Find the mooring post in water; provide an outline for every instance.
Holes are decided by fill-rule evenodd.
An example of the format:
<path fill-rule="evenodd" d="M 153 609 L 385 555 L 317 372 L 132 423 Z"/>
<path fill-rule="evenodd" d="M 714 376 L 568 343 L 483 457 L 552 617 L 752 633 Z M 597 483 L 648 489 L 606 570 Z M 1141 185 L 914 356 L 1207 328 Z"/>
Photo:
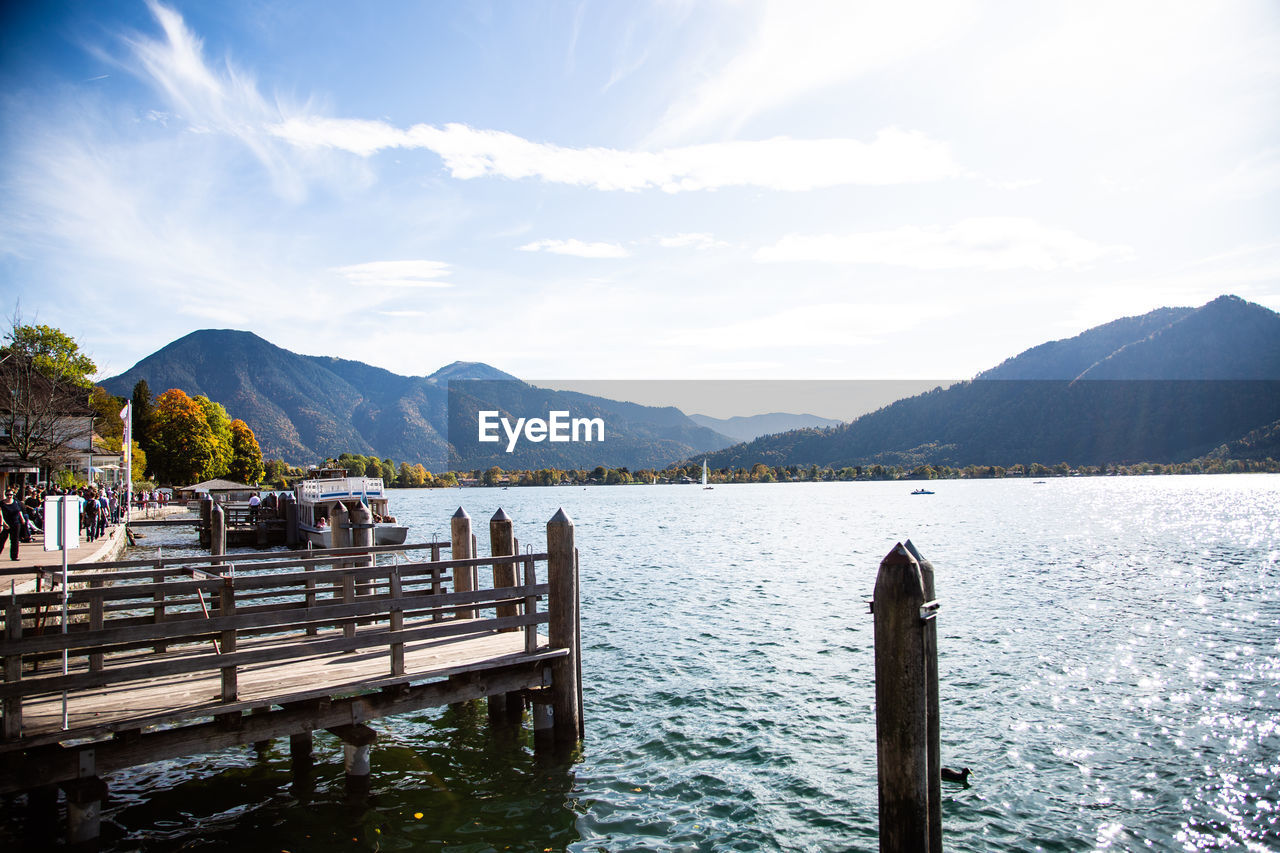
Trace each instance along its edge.
<path fill-rule="evenodd" d="M 929 810 L 927 708 L 924 607 L 926 601 L 920 565 L 900 542 L 880 563 L 873 596 L 875 663 L 875 684 L 880 839 L 881 853 L 919 853 L 930 849 L 931 815 Z"/>
<path fill-rule="evenodd" d="M 209 545 L 212 565 L 220 565 L 222 561 L 218 559 L 226 554 L 226 518 L 222 506 L 213 502 L 209 508 L 210 530 L 210 540 Z"/>
<path fill-rule="evenodd" d="M 924 622 L 924 638 L 927 714 L 929 812 L 931 816 L 930 829 L 930 853 L 942 853 L 940 727 L 937 623 L 936 614 L 938 607 L 935 573 L 932 563 L 923 557 L 909 538 L 904 545 L 919 564 L 926 603 L 922 612 Z"/>
<path fill-rule="evenodd" d="M 494 728 L 510 728 L 519 725 L 523 711 L 523 697 L 518 691 L 488 696 L 488 704 L 490 723 Z M 490 552 L 493 557 L 514 556 L 517 552 L 513 521 L 500 507 L 491 518 L 489 523 L 490 543 Z M 494 589 L 516 586 L 515 562 L 495 563 L 492 572 Z M 499 618 L 518 616 L 519 606 L 514 603 L 497 605 L 495 615 Z M 500 629 L 501 632 L 514 632 L 520 630 L 516 626 Z"/>
<path fill-rule="evenodd" d="M 68 824 L 67 842 L 72 849 L 87 850 L 96 849 L 100 833 L 102 803 L 107 793 L 107 785 L 101 778 L 91 775 L 62 785 L 66 795 Z"/>
<path fill-rule="evenodd" d="M 450 520 L 451 544 L 451 557 L 456 560 L 469 559 L 475 556 L 473 548 L 473 537 L 471 529 L 471 518 L 460 506 Z M 475 567 L 454 567 L 453 572 L 454 591 L 459 593 L 475 591 L 477 574 Z M 473 607 L 460 607 L 455 610 L 455 617 L 459 619 L 471 618 L 473 614 Z"/>
<path fill-rule="evenodd" d="M 344 767 L 346 775 L 346 790 L 349 797 L 362 797 L 368 794 L 370 786 L 371 762 L 371 748 L 377 737 L 377 732 L 363 724 L 352 724 L 327 729 L 344 743 Z"/>
<path fill-rule="evenodd" d="M 211 517 L 213 502 L 212 498 L 206 496 L 200 500 L 200 523 L 199 528 L 202 547 L 208 547 L 211 540 L 212 532 L 212 524 Z"/>
<path fill-rule="evenodd" d="M 300 541 L 298 522 L 297 505 L 292 493 L 286 492 L 281 494 L 278 500 L 278 510 L 284 520 L 285 528 L 285 544 L 290 548 L 296 547 Z"/>
<path fill-rule="evenodd" d="M 557 747 L 573 746 L 581 739 L 582 708 L 577 658 L 578 638 L 578 583 L 574 524 L 561 507 L 547 524 L 549 645 L 554 649 L 569 649 L 569 655 L 554 659 L 552 666 L 553 723 Z"/>
<path fill-rule="evenodd" d="M 374 558 L 372 551 L 375 540 L 375 528 L 372 511 L 365 503 L 361 502 L 350 513 L 351 534 L 353 547 L 366 549 L 366 556 L 354 561 L 353 565 L 359 567 L 366 567 L 374 565 Z M 365 594 L 366 590 L 359 593 Z"/>

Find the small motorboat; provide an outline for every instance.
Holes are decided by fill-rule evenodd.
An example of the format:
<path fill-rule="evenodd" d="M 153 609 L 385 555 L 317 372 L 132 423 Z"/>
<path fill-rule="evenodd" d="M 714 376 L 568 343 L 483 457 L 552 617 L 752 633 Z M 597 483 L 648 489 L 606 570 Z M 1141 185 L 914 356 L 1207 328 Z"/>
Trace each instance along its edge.
<path fill-rule="evenodd" d="M 935 494 L 933 491 L 922 488 L 917 488 L 910 493 L 913 495 L 930 495 Z"/>

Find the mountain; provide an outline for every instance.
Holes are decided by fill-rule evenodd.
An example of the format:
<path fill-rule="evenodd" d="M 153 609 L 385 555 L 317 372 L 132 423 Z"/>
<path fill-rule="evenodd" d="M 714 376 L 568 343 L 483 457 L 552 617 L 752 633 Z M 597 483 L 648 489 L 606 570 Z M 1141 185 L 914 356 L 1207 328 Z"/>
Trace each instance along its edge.
<path fill-rule="evenodd" d="M 676 409 L 651 407 L 535 388 L 500 370 L 479 362 L 455 362 L 426 377 L 404 376 L 353 360 L 295 354 L 246 331 L 201 329 L 169 344 L 101 385 L 111 393 L 128 397 L 139 380 L 145 379 L 154 396 L 172 387 L 222 403 L 233 418 L 241 418 L 254 430 L 265 458 L 279 458 L 294 464 L 307 464 L 348 452 L 421 463 L 434 472 L 454 467 L 448 462 L 488 462 L 464 467 L 593 467 L 600 464 L 638 468 L 666 465 L 674 459 L 727 446 L 732 440 L 693 422 Z M 449 441 L 451 392 L 455 402 L 466 402 L 470 411 L 495 410 L 515 421 L 515 413 L 547 415 L 550 411 L 570 407 L 583 417 L 601 417 L 608 425 L 608 442 L 597 446 L 525 443 L 516 453 L 494 452 L 488 444 L 475 458 L 462 458 Z M 466 444 L 477 428 L 474 419 L 465 430 L 458 421 L 452 424 L 458 444 Z"/>
<path fill-rule="evenodd" d="M 699 414 L 692 414 L 688 417 L 696 423 L 740 442 L 749 441 L 762 436 L 813 427 L 827 427 L 839 425 L 842 421 L 810 414 L 793 414 L 777 412 L 750 416 L 738 416 L 722 419 Z"/>
<path fill-rule="evenodd" d="M 1036 346 L 969 381 L 901 400 L 843 426 L 824 430 L 806 429 L 763 438 L 712 454 L 710 464 L 746 468 L 758 461 L 774 465 L 945 465 L 1084 464 L 1187 461 L 1226 445 L 1265 447 L 1271 432 L 1242 438 L 1280 419 L 1280 314 L 1233 296 L 1223 296 L 1199 308 L 1166 308 L 1096 327 L 1072 338 Z"/>

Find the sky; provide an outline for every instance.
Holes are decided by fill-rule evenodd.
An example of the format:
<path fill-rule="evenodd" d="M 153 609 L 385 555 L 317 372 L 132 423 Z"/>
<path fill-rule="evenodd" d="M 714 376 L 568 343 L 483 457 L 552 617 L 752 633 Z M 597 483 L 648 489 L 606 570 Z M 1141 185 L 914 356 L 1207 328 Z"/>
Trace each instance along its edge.
<path fill-rule="evenodd" d="M 359 360 L 405 375 L 426 375 L 455 360 L 482 361 L 529 380 L 924 380 L 969 377 L 1039 343 L 1162 306 L 1202 304 L 1227 292 L 1280 311 L 1280 6 L 1269 0 L 1205 2 L 802 2 L 795 0 L 521 2 L 51 2 L 3 5 L 0 42 L 0 302 L 12 317 L 62 328 L 94 358 L 104 379 L 197 328 L 243 328 L 291 351 Z"/>

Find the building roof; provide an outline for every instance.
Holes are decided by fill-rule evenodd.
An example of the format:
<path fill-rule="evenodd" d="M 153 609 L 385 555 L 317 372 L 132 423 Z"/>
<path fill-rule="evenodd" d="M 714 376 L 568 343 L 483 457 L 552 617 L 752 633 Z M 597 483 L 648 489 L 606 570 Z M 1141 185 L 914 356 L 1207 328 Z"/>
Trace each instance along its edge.
<path fill-rule="evenodd" d="M 183 487 L 178 490 L 183 491 L 222 492 L 229 491 L 252 491 L 257 487 L 223 479 L 214 479 Z"/>

